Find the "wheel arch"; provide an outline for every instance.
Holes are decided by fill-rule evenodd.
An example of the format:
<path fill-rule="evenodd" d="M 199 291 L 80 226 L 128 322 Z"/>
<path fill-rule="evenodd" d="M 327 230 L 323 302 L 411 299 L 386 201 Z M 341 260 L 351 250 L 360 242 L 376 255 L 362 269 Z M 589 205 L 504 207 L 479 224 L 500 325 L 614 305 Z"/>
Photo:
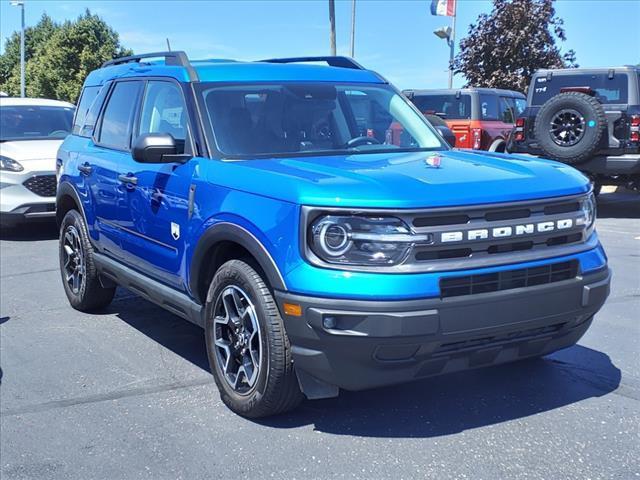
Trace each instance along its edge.
<path fill-rule="evenodd" d="M 274 260 L 266 248 L 251 232 L 236 224 L 228 222 L 219 222 L 208 228 L 199 239 L 190 262 L 189 285 L 192 294 L 201 304 L 205 303 L 210 280 L 219 266 L 226 261 L 235 258 L 245 258 L 249 256 L 254 260 L 271 287 L 278 290 L 286 290 L 285 282 Z"/>
<path fill-rule="evenodd" d="M 494 140 L 490 146 L 488 150 L 490 152 L 497 152 L 502 153 L 506 151 L 506 142 L 504 138 L 500 137 Z"/>
<path fill-rule="evenodd" d="M 79 212 L 86 220 L 82 203 L 76 190 L 69 182 L 63 182 L 58 185 L 56 196 L 56 221 L 58 226 L 60 226 L 64 217 L 69 211 L 74 209 L 79 211 Z"/>

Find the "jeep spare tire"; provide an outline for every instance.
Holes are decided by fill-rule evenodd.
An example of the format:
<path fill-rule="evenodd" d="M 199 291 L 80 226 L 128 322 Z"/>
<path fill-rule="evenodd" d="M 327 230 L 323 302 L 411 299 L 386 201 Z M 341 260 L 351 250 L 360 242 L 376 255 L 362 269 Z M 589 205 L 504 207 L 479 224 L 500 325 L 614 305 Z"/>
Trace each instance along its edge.
<path fill-rule="evenodd" d="M 597 99 L 584 93 L 574 92 L 567 92 L 556 95 L 543 104 L 538 113 L 534 126 L 535 136 L 541 149 L 547 157 L 569 164 L 577 164 L 586 160 L 598 150 L 601 141 L 607 130 L 607 122 L 603 107 Z"/>

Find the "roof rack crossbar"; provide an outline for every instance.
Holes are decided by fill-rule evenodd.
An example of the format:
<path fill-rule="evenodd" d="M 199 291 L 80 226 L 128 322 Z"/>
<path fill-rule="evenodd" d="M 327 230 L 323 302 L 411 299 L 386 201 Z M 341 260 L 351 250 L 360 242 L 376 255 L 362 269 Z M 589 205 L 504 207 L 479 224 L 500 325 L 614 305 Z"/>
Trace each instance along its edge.
<path fill-rule="evenodd" d="M 140 63 L 141 60 L 149 58 L 161 58 L 163 57 L 167 66 L 179 66 L 184 67 L 187 71 L 191 81 L 198 81 L 198 77 L 197 73 L 191 64 L 185 52 L 183 51 L 166 51 L 164 52 L 154 52 L 122 57 L 110 60 L 103 63 L 101 68 L 130 63 Z"/>
<path fill-rule="evenodd" d="M 324 62 L 333 67 L 347 68 L 361 70 L 365 70 L 365 68 L 350 57 L 340 56 L 312 56 L 310 57 L 301 57 L 279 58 L 260 60 L 260 62 L 271 63 L 301 63 Z"/>

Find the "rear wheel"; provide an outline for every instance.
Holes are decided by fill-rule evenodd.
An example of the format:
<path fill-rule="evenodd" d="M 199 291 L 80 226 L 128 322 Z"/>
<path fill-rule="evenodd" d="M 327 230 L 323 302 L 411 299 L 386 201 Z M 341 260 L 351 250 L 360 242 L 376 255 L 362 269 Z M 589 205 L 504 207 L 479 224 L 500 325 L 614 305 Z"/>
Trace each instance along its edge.
<path fill-rule="evenodd" d="M 223 401 L 231 410 L 246 417 L 257 418 L 281 413 L 295 408 L 303 398 L 293 367 L 290 344 L 274 300 L 265 282 L 252 266 L 241 260 L 231 260 L 222 265 L 216 273 L 209 288 L 205 310 L 206 318 L 205 329 L 207 350 L 211 369 Z"/>
<path fill-rule="evenodd" d="M 70 210 L 65 216 L 61 225 L 59 245 L 59 257 L 62 280 L 64 289 L 71 306 L 80 311 L 89 312 L 105 308 L 112 300 L 116 291 L 114 287 L 105 288 L 100 281 L 97 270 L 94 263 L 93 248 L 89 240 L 83 217 L 75 210 Z"/>

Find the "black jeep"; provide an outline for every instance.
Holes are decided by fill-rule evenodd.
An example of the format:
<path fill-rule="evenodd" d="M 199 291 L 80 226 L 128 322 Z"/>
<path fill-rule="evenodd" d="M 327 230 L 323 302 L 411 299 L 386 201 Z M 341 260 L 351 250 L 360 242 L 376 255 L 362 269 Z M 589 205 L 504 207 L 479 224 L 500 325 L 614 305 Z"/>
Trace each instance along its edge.
<path fill-rule="evenodd" d="M 533 75 L 527 97 L 527 107 L 521 117 L 517 119 L 509 144 L 509 151 L 542 156 L 569 164 L 591 177 L 597 193 L 603 184 L 623 185 L 640 191 L 640 66 L 627 66 L 614 68 L 539 70 Z"/>

